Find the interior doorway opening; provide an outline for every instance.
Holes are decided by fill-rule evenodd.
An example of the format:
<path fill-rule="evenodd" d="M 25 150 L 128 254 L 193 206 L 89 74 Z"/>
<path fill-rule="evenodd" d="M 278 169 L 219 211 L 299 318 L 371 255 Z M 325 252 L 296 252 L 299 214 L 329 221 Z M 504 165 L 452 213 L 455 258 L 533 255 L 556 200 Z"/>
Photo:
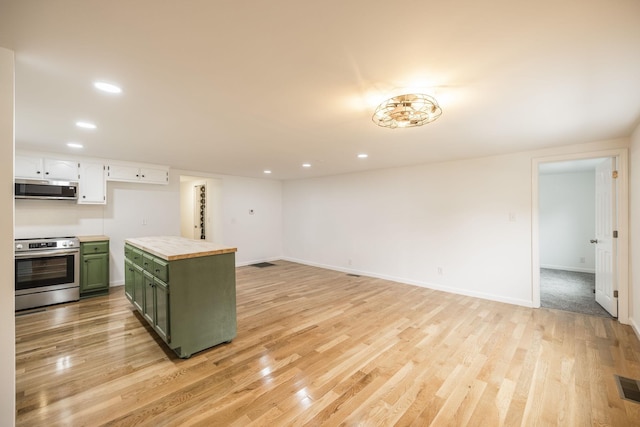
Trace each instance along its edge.
<path fill-rule="evenodd" d="M 615 158 L 617 171 L 616 186 L 616 229 L 615 248 L 616 252 L 612 262 L 612 269 L 608 278 L 617 293 L 618 322 L 629 325 L 629 218 L 628 214 L 629 200 L 629 184 L 628 151 L 625 147 L 591 152 L 567 154 L 536 158 L 532 159 L 532 264 L 532 307 L 540 307 L 540 274 L 541 270 L 540 247 L 540 213 L 539 209 L 540 185 L 539 165 L 546 163 L 553 163 L 566 161 L 602 158 Z"/>
<path fill-rule="evenodd" d="M 180 206 L 181 236 L 187 238 L 222 244 L 223 240 L 222 229 L 222 179 L 182 175 L 180 179 Z"/>
<path fill-rule="evenodd" d="M 557 309 L 585 314 L 609 317 L 610 313 L 596 302 L 596 252 L 594 243 L 596 232 L 596 183 L 597 177 L 596 170 L 601 163 L 606 162 L 609 158 L 590 159 L 543 163 L 539 165 L 539 191 L 540 281 L 540 299 L 541 307 Z"/>

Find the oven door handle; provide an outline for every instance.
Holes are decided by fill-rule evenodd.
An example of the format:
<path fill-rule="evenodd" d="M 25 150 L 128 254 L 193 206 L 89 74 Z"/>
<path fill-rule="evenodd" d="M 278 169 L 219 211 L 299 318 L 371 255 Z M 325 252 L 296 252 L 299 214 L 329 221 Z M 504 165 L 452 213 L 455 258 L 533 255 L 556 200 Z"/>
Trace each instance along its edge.
<path fill-rule="evenodd" d="M 21 252 L 15 252 L 15 258 L 38 258 L 51 256 L 66 255 L 71 255 L 80 253 L 78 248 L 74 250 L 57 250 L 43 251 Z"/>

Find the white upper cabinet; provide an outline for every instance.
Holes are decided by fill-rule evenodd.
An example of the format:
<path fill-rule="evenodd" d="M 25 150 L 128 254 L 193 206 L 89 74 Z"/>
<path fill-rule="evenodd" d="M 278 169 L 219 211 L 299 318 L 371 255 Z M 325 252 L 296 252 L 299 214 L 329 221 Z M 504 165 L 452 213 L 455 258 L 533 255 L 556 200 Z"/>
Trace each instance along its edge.
<path fill-rule="evenodd" d="M 106 204 L 106 191 L 105 168 L 103 163 L 81 161 L 79 169 L 80 174 L 79 185 L 79 191 L 78 204 Z"/>
<path fill-rule="evenodd" d="M 109 164 L 107 167 L 107 180 L 112 181 L 117 181 L 160 184 L 168 184 L 169 176 L 169 172 L 168 168 L 139 166 L 133 165 L 129 165 Z"/>
<path fill-rule="evenodd" d="M 73 161 L 39 157 L 22 155 L 15 155 L 15 177 L 20 178 L 51 179 L 78 181 L 78 165 L 77 161 Z"/>

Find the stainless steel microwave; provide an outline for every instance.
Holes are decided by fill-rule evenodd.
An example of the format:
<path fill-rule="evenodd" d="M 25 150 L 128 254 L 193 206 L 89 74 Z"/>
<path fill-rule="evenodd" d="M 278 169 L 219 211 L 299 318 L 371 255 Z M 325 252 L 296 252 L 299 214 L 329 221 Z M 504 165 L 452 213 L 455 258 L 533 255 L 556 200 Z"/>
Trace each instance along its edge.
<path fill-rule="evenodd" d="M 15 199 L 43 199 L 66 200 L 77 200 L 78 196 L 78 182 L 50 180 L 45 180 L 15 179 L 14 183 L 15 191 Z"/>

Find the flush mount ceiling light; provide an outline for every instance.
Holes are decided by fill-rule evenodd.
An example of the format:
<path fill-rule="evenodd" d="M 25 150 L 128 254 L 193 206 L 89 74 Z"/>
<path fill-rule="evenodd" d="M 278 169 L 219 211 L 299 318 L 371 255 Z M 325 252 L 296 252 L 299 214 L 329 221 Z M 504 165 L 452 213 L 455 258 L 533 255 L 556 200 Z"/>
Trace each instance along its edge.
<path fill-rule="evenodd" d="M 443 113 L 436 100 L 431 96 L 423 94 L 405 94 L 388 99 L 378 106 L 372 117 L 373 122 L 382 127 L 394 128 L 420 126 L 431 122 L 437 119 Z"/>

